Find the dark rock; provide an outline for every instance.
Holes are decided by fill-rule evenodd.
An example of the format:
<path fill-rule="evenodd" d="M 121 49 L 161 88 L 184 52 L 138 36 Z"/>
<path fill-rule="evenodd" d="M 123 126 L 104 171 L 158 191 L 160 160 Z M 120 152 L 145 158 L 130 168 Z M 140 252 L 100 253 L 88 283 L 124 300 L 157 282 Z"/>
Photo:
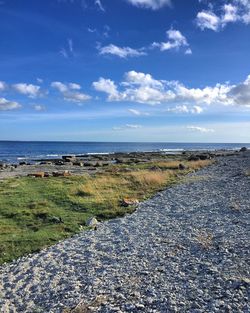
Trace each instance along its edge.
<path fill-rule="evenodd" d="M 7 167 L 7 164 L 6 163 L 0 162 L 0 168 L 2 169 Z"/>
<path fill-rule="evenodd" d="M 58 224 L 63 223 L 64 223 L 61 217 L 52 216 L 50 219 L 51 222 L 54 223 Z"/>
<path fill-rule="evenodd" d="M 199 161 L 200 160 L 199 156 L 195 155 L 191 155 L 188 159 L 188 161 Z"/>
<path fill-rule="evenodd" d="M 247 148 L 246 147 L 242 147 L 240 150 L 240 152 L 246 152 L 247 150 Z"/>
<path fill-rule="evenodd" d="M 179 165 L 179 169 L 182 170 L 188 169 L 187 168 L 187 167 L 181 163 Z"/>
<path fill-rule="evenodd" d="M 26 165 L 28 164 L 24 161 L 22 161 L 18 163 L 20 164 L 18 165 Z"/>
<path fill-rule="evenodd" d="M 64 162 L 60 160 L 59 160 L 55 162 L 55 165 L 64 165 Z"/>
<path fill-rule="evenodd" d="M 65 155 L 61 157 L 63 158 L 62 159 L 66 161 L 66 160 L 70 159 L 74 159 L 77 157 L 74 155 Z"/>
<path fill-rule="evenodd" d="M 83 162 L 77 161 L 75 162 L 73 162 L 74 167 L 75 166 L 78 166 L 83 167 L 84 163 L 83 165 Z"/>

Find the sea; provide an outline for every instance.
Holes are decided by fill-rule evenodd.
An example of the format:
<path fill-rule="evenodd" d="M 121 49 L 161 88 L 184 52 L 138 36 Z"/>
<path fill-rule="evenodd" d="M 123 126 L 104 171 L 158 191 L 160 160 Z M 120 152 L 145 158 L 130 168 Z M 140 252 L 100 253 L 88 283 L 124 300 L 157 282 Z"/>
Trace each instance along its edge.
<path fill-rule="evenodd" d="M 164 142 L 79 142 L 45 141 L 0 141 L 0 162 L 17 163 L 23 161 L 31 162 L 40 159 L 61 158 L 62 155 L 72 154 L 76 155 L 91 154 L 105 154 L 119 152 L 152 152 L 159 151 L 169 153 L 179 153 L 182 151 L 209 150 L 207 151 L 224 150 L 237 150 L 244 146 L 250 149 L 250 143 L 186 143 Z"/>

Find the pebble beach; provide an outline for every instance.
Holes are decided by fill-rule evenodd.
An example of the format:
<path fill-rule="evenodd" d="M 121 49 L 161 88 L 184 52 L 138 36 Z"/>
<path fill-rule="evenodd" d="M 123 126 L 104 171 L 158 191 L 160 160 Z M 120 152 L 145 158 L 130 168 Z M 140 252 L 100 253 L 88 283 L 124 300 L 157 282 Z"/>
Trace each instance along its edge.
<path fill-rule="evenodd" d="M 97 229 L 83 232 L 35 254 L 29 255 L 0 267 L 0 312 L 4 313 L 41 312 L 45 313 L 76 312 L 185 312 L 199 313 L 206 312 L 229 312 L 246 313 L 250 311 L 249 297 L 250 293 L 250 227 L 249 223 L 250 205 L 250 152 L 246 151 L 230 156 L 218 157 L 213 165 L 185 177 L 182 182 L 156 194 L 153 198 L 139 204 L 136 211 L 130 215 L 98 224 Z"/>

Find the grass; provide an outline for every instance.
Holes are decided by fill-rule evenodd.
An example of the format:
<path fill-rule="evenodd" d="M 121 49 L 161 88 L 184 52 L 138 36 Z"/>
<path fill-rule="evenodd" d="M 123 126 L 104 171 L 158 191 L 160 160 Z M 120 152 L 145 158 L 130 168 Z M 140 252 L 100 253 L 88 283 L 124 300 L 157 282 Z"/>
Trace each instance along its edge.
<path fill-rule="evenodd" d="M 39 178 L 26 177 L 7 179 L 0 182 L 0 263 L 7 262 L 26 254 L 38 251 L 76 233 L 85 228 L 86 219 L 95 215 L 99 220 L 103 220 L 121 216 L 134 211 L 133 207 L 123 207 L 120 202 L 124 198 L 137 199 L 141 201 L 151 196 L 156 192 L 174 183 L 180 181 L 180 177 L 189 172 L 208 165 L 212 161 L 182 162 L 188 168 L 183 171 L 178 169 L 180 161 L 166 162 L 151 162 L 144 164 L 131 165 L 129 172 L 124 171 L 124 165 L 110 166 L 105 172 L 93 175 Z M 151 170 L 156 166 L 158 170 Z"/>

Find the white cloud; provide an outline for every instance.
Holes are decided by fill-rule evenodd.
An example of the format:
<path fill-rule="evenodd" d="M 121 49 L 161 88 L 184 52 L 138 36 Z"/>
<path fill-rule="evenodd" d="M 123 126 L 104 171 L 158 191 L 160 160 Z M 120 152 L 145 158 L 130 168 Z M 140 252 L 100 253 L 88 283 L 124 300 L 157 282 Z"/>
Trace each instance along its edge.
<path fill-rule="evenodd" d="M 9 110 L 17 109 L 21 107 L 21 105 L 17 102 L 8 100 L 4 98 L 0 98 L 0 111 Z"/>
<path fill-rule="evenodd" d="M 51 84 L 51 88 L 52 87 L 56 89 L 62 93 L 67 92 L 69 88 L 66 84 L 56 81 L 57 82 L 52 82 Z"/>
<path fill-rule="evenodd" d="M 100 11 L 105 12 L 105 10 L 102 4 L 101 0 L 95 0 L 95 5 L 97 6 Z"/>
<path fill-rule="evenodd" d="M 187 126 L 187 130 L 188 129 L 192 131 L 204 133 L 208 133 L 215 132 L 215 130 L 213 129 L 203 127 L 195 126 Z"/>
<path fill-rule="evenodd" d="M 215 31 L 219 31 L 223 29 L 226 25 L 230 23 L 241 22 L 246 24 L 250 23 L 250 0 L 232 0 L 231 3 L 226 3 L 221 7 L 216 8 L 211 6 L 209 10 L 203 10 L 197 14 L 196 21 L 197 26 L 202 30 L 209 29 Z"/>
<path fill-rule="evenodd" d="M 7 84 L 3 81 L 0 81 L 0 92 L 3 91 L 7 88 Z"/>
<path fill-rule="evenodd" d="M 192 53 L 192 52 L 191 48 L 187 48 L 189 49 L 186 49 L 185 54 L 187 55 L 191 55 Z"/>
<path fill-rule="evenodd" d="M 169 108 L 165 111 L 169 112 L 176 113 L 184 113 L 199 114 L 203 112 L 203 108 L 199 106 L 195 105 L 196 106 L 189 107 L 186 105 L 177 105 L 177 106 L 170 108 Z"/>
<path fill-rule="evenodd" d="M 59 52 L 64 58 L 68 58 L 69 57 L 67 52 L 65 48 L 62 48 Z"/>
<path fill-rule="evenodd" d="M 173 81 L 157 80 L 149 74 L 133 71 L 131 71 L 124 74 L 124 80 L 118 84 L 109 79 L 101 78 L 97 81 L 92 83 L 95 90 L 108 94 L 107 101 L 127 101 L 140 103 L 144 103 L 152 105 L 165 103 L 176 104 L 177 106 L 177 111 L 185 110 L 186 105 L 188 112 L 198 114 L 202 112 L 203 108 L 200 105 L 209 105 L 213 104 L 226 105 L 250 105 L 250 74 L 245 81 L 236 85 L 224 84 L 217 84 L 214 86 L 207 86 L 203 88 L 189 88 L 177 81 Z M 169 110 L 174 110 L 170 108 Z"/>
<path fill-rule="evenodd" d="M 80 90 L 81 88 L 82 87 L 78 84 L 74 83 L 69 83 L 69 88 L 75 90 Z"/>
<path fill-rule="evenodd" d="M 31 84 L 22 83 L 18 83 L 18 84 L 11 85 L 15 91 L 28 96 L 32 98 L 39 96 L 40 92 L 40 86 L 35 85 Z"/>
<path fill-rule="evenodd" d="M 144 112 L 134 109 L 128 109 L 128 111 L 134 115 L 139 116 L 149 116 L 149 113 L 148 112 Z"/>
<path fill-rule="evenodd" d="M 125 80 L 126 81 L 122 84 L 126 86 L 133 85 L 149 86 L 156 87 L 163 87 L 163 85 L 164 81 L 155 80 L 150 74 L 146 74 L 141 72 L 137 72 L 132 70 L 124 74 Z"/>
<path fill-rule="evenodd" d="M 165 6 L 170 6 L 171 4 L 171 0 L 126 0 L 133 5 L 138 7 L 152 9 L 152 10 L 156 10 L 161 8 Z"/>
<path fill-rule="evenodd" d="M 138 129 L 142 127 L 141 125 L 135 124 L 126 124 L 126 125 L 115 127 L 117 126 L 113 127 L 113 130 L 119 130 L 134 129 Z"/>
<path fill-rule="evenodd" d="M 108 54 L 115 55 L 121 58 L 134 57 L 142 56 L 147 54 L 145 52 L 140 50 L 139 48 L 138 50 L 128 47 L 119 47 L 112 44 L 110 44 L 110 45 L 98 48 L 101 55 Z"/>
<path fill-rule="evenodd" d="M 199 114 L 202 113 L 204 109 L 202 107 L 195 105 L 197 106 L 193 106 L 193 108 L 191 110 L 192 114 L 193 113 Z"/>
<path fill-rule="evenodd" d="M 60 49 L 59 54 L 65 58 L 74 57 L 74 52 L 73 41 L 70 37 L 69 39 L 68 37 L 67 42 L 66 48 L 64 47 Z"/>
<path fill-rule="evenodd" d="M 99 77 L 99 81 L 95 82 L 92 84 L 95 90 L 108 94 L 108 100 L 111 101 L 115 101 L 120 99 L 117 87 L 113 81 L 109 79 L 105 79 L 101 77 L 100 79 Z"/>
<path fill-rule="evenodd" d="M 90 99 L 92 98 L 88 95 L 83 93 L 75 92 L 69 92 L 65 94 L 64 95 L 64 99 L 68 101 L 80 103 Z"/>
<path fill-rule="evenodd" d="M 69 38 L 68 40 L 68 44 L 69 50 L 71 53 L 74 53 L 73 44 L 73 40 Z"/>
<path fill-rule="evenodd" d="M 44 111 L 45 110 L 45 106 L 44 105 L 36 104 L 34 105 L 33 106 L 34 110 L 37 111 Z"/>
<path fill-rule="evenodd" d="M 81 103 L 92 98 L 88 95 L 75 90 L 80 90 L 81 88 L 80 84 L 72 83 L 67 84 L 60 82 L 56 81 L 58 82 L 53 82 L 51 83 L 51 87 L 59 91 L 63 95 L 64 99 L 64 100 L 79 103 Z"/>
<path fill-rule="evenodd" d="M 203 30 L 206 28 L 209 29 L 216 31 L 219 29 L 220 25 L 220 18 L 211 11 L 202 11 L 197 14 L 197 18 L 196 20 L 197 26 Z"/>
<path fill-rule="evenodd" d="M 42 84 L 43 83 L 43 79 L 39 78 L 36 79 L 39 84 Z"/>
<path fill-rule="evenodd" d="M 153 48 L 158 48 L 162 51 L 164 51 L 174 49 L 178 50 L 182 47 L 188 47 L 189 45 L 186 38 L 179 30 L 170 29 L 166 32 L 168 39 L 168 41 L 166 42 L 154 42 L 152 45 Z M 192 54 L 192 50 L 189 48 L 187 48 L 185 52 L 187 54 Z"/>

